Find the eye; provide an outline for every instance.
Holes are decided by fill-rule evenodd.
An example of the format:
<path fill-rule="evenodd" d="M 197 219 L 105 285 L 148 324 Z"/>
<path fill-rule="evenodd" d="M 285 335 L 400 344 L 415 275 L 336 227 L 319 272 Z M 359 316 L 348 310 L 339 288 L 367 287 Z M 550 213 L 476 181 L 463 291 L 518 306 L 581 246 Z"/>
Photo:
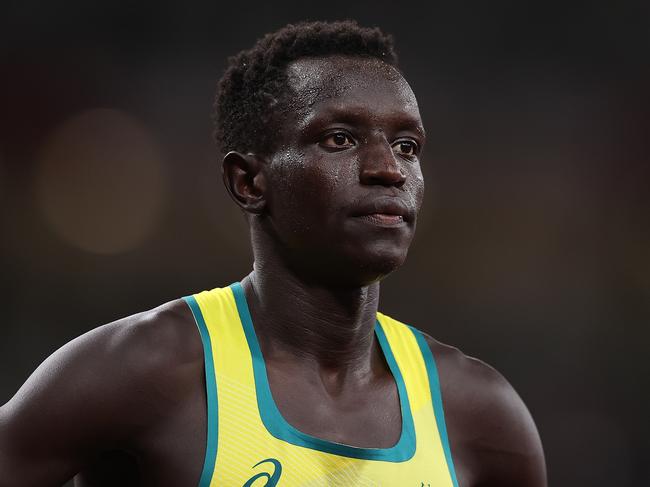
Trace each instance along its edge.
<path fill-rule="evenodd" d="M 405 156 L 416 156 L 418 153 L 418 145 L 414 141 L 406 140 L 400 140 L 393 145 L 393 149 L 398 153 Z"/>
<path fill-rule="evenodd" d="M 343 132 L 334 132 L 336 133 L 331 133 L 324 138 L 320 143 L 324 147 L 334 149 L 343 149 L 351 147 L 355 145 L 350 136 Z"/>

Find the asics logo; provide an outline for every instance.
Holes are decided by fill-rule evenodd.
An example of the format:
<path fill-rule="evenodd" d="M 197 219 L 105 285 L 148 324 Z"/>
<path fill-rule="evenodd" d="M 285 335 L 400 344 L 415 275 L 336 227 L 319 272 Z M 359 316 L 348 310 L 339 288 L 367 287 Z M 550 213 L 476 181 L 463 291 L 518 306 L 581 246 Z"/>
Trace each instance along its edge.
<path fill-rule="evenodd" d="M 242 487 L 252 487 L 257 479 L 265 478 L 266 482 L 263 484 L 256 485 L 256 487 L 273 487 L 277 486 L 279 480 L 282 472 L 282 467 L 280 462 L 276 459 L 272 458 L 268 458 L 257 463 L 251 468 L 255 468 L 262 464 L 269 463 L 273 465 L 273 472 L 269 473 L 265 471 L 257 474 L 244 483 Z"/>

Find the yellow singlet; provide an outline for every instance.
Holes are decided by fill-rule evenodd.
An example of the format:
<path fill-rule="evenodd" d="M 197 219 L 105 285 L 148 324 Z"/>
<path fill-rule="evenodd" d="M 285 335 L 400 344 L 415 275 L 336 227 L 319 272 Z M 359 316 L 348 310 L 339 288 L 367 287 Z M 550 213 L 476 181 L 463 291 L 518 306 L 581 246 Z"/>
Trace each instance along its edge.
<path fill-rule="evenodd" d="M 418 331 L 378 312 L 375 332 L 382 351 L 396 382 L 400 399 L 402 419 L 401 438 L 391 448 L 361 448 L 320 439 L 297 430 L 283 418 L 272 397 L 265 366 L 244 293 L 239 282 L 228 287 L 215 289 L 184 298 L 191 309 L 200 332 L 204 349 L 207 401 L 207 448 L 199 487 L 231 486 L 240 487 L 346 486 L 458 487 L 446 433 L 438 376 L 434 359 L 425 338 Z"/>

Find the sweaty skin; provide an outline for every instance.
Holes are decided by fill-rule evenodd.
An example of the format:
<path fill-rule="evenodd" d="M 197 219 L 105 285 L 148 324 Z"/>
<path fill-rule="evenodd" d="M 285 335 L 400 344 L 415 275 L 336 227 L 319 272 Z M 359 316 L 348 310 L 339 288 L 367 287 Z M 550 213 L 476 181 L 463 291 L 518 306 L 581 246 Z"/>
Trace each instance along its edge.
<path fill-rule="evenodd" d="M 224 182 L 235 203 L 248 214 L 255 262 L 243 285 L 266 365 L 272 394 L 283 416 L 297 429 L 317 437 L 360 447 L 390 448 L 400 436 L 401 420 L 397 388 L 375 340 L 373 330 L 378 305 L 380 280 L 403 263 L 413 236 L 424 187 L 419 161 L 425 138 L 416 99 L 400 72 L 378 60 L 335 56 L 295 61 L 288 66 L 292 103 L 271 154 L 229 152 L 223 160 Z M 76 486 L 145 485 L 171 487 L 198 485 L 206 444 L 206 405 L 202 343 L 189 309 L 181 299 L 98 328 L 68 343 L 45 361 L 0 411 L 0 487 L 57 486 L 76 475 Z M 429 337 L 428 341 L 438 365 L 451 449 L 460 487 L 545 487 L 546 477 L 541 443 L 528 409 L 505 379 L 491 367 Z"/>

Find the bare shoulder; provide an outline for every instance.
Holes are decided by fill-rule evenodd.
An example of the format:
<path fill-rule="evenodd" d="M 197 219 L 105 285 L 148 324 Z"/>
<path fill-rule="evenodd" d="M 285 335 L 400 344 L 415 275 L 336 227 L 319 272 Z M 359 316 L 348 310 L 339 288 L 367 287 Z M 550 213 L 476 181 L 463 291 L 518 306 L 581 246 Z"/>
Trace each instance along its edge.
<path fill-rule="evenodd" d="M 129 316 L 96 328 L 73 340 L 52 355 L 43 365 L 55 366 L 60 365 L 64 367 L 71 366 L 87 371 L 82 383 L 92 389 L 93 385 L 119 383 L 125 386 L 130 385 L 132 394 L 137 395 L 139 390 L 150 394 L 152 387 L 165 384 L 169 387 L 175 386 L 174 378 L 182 374 L 183 369 L 202 363 L 202 348 L 199 335 L 193 323 L 192 313 L 181 298 L 161 305 L 153 309 Z M 107 375 L 89 375 L 93 373 L 98 374 L 104 371 Z M 53 359 L 54 364 L 48 364 L 49 359 Z"/>
<path fill-rule="evenodd" d="M 150 399 L 146 402 L 164 401 L 158 405 L 164 406 L 165 402 L 182 399 L 190 378 L 201 377 L 197 372 L 203 365 L 203 350 L 201 340 L 189 307 L 181 298 L 164 304 L 154 309 L 125 318 L 106 326 L 105 352 L 113 363 L 119 363 L 124 374 L 137 384 L 138 389 L 145 391 Z M 149 413 L 156 411 L 149 408 Z"/>
<path fill-rule="evenodd" d="M 104 343 L 105 352 L 121 362 L 138 378 L 153 379 L 157 373 L 166 375 L 203 361 L 203 351 L 200 337 L 189 308 L 181 298 L 164 304 L 156 308 L 123 319 L 96 329 L 97 334 L 105 334 Z"/>
<path fill-rule="evenodd" d="M 457 348 L 442 343 L 425 334 L 438 368 L 449 439 L 461 487 L 479 485 L 543 487 L 547 485 L 544 458 L 540 437 L 530 412 L 511 384 L 494 368 L 480 360 L 466 355 Z"/>
<path fill-rule="evenodd" d="M 150 310 L 96 328 L 66 344 L 45 360 L 27 380 L 11 400 L 0 408 L 0 471 L 11 470 L 16 485 L 50 485 L 77 473 L 94 454 L 105 449 L 128 447 L 137 443 L 137 439 L 157 421 L 161 421 L 174 406 L 201 387 L 202 345 L 189 308 L 182 300 L 176 300 Z"/>

